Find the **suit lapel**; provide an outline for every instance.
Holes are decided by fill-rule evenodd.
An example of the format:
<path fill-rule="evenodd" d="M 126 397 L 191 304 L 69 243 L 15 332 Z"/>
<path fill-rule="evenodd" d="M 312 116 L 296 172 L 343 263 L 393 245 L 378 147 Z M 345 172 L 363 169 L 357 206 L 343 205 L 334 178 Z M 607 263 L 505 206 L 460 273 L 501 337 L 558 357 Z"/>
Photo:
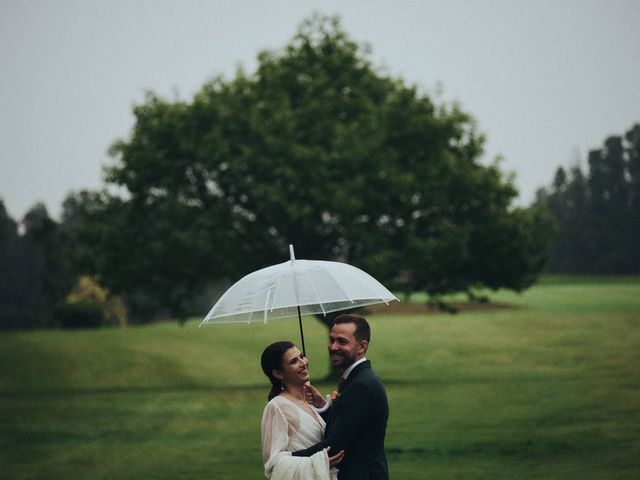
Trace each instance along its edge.
<path fill-rule="evenodd" d="M 348 391 L 345 391 L 355 378 L 362 372 L 367 369 L 371 369 L 371 362 L 368 360 L 356 366 L 350 373 L 348 377 L 342 386 L 340 395 L 349 395 Z M 336 402 L 335 406 L 331 410 L 328 417 L 327 422 L 326 435 L 328 435 L 333 427 L 338 415 L 340 410 L 341 410 L 339 404 L 340 400 L 340 396 L 334 401 Z"/>
<path fill-rule="evenodd" d="M 371 368 L 371 363 L 368 359 L 355 367 L 350 373 L 343 386 L 341 390 L 343 391 L 363 370 Z"/>

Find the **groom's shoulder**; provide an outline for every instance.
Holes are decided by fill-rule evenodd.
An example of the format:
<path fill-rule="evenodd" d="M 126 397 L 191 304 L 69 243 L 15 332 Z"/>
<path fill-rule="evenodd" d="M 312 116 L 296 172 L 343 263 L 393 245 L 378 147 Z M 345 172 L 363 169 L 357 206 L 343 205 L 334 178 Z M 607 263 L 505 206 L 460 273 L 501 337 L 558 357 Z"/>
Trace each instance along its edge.
<path fill-rule="evenodd" d="M 375 371 L 371 366 L 369 362 L 368 364 L 364 365 L 360 371 L 355 379 L 355 382 L 367 384 L 378 384 L 382 387 L 382 382 L 380 378 Z"/>

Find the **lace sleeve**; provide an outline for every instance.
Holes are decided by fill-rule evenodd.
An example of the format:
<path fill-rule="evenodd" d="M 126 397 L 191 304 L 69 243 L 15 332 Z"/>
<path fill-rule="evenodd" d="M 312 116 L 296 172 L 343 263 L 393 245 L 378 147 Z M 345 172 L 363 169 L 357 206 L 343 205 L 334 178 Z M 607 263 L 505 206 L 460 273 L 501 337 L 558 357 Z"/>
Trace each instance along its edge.
<path fill-rule="evenodd" d="M 269 402 L 264 410 L 261 425 L 262 450 L 265 473 L 269 479 L 272 470 L 279 457 L 283 456 L 290 456 L 291 452 L 286 451 L 289 442 L 288 423 L 282 411 L 275 402 Z"/>

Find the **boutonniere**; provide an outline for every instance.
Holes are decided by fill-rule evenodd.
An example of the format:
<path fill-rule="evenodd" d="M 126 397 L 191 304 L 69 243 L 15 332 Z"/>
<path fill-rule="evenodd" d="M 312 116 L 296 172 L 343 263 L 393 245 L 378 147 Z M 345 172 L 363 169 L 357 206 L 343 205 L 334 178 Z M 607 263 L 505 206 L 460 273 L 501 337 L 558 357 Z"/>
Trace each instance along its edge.
<path fill-rule="evenodd" d="M 336 401 L 340 396 L 340 393 L 336 390 L 335 390 L 330 394 L 332 401 Z"/>

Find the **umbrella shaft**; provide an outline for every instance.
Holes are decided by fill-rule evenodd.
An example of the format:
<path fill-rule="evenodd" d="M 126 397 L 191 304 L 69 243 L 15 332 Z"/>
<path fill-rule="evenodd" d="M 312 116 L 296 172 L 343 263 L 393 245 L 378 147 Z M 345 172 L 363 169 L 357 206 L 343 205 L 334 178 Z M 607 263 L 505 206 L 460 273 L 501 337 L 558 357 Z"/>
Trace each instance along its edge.
<path fill-rule="evenodd" d="M 297 309 L 300 331 L 302 346 L 303 355 L 306 357 L 306 353 L 305 346 L 303 329 L 302 322 L 300 307 L 298 305 Z"/>

